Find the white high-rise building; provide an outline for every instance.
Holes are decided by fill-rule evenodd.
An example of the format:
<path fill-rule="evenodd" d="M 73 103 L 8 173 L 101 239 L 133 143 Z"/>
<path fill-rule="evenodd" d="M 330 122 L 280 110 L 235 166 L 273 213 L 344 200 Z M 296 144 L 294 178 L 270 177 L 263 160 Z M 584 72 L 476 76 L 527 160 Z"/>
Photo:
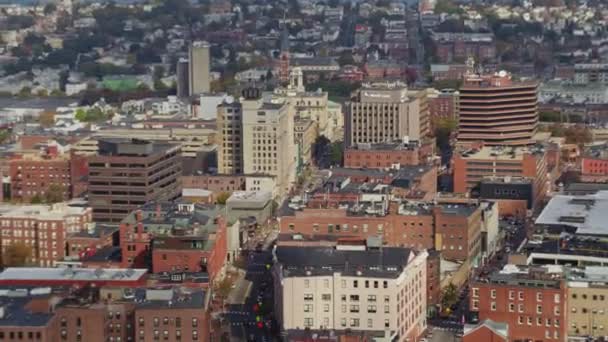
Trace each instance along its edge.
<path fill-rule="evenodd" d="M 209 43 L 201 41 L 196 41 L 191 44 L 189 51 L 189 95 L 205 93 L 210 91 L 210 58 Z"/>
<path fill-rule="evenodd" d="M 342 330 L 350 329 L 355 331 L 384 332 L 384 337 L 391 341 L 416 341 L 426 330 L 426 266 L 428 254 L 426 251 L 416 252 L 408 248 L 394 247 L 376 247 L 339 245 L 335 247 L 321 246 L 314 247 L 288 246 L 283 245 L 276 248 L 274 253 L 276 262 L 273 268 L 273 275 L 275 295 L 275 314 L 284 331 L 309 329 Z"/>
<path fill-rule="evenodd" d="M 262 174 L 276 177 L 276 185 L 279 189 L 279 194 L 284 194 L 290 189 L 296 178 L 296 149 L 294 139 L 294 116 L 290 106 L 284 101 L 265 102 L 259 96 L 241 100 L 242 110 L 242 150 L 243 170 L 244 174 Z"/>

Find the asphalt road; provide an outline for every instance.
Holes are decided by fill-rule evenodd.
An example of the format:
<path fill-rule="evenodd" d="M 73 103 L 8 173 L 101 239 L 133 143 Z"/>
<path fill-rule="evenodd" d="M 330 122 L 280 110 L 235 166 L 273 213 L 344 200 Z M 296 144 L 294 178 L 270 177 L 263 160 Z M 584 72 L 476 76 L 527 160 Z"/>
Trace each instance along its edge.
<path fill-rule="evenodd" d="M 269 250 L 272 239 L 276 238 L 276 234 L 270 234 L 264 244 L 264 250 L 260 251 L 251 250 L 247 259 L 247 264 L 245 272 L 245 281 L 248 283 L 249 295 L 242 304 L 237 304 L 229 305 L 222 317 L 224 324 L 228 326 L 230 330 L 230 341 L 251 341 L 262 342 L 278 340 L 276 325 L 273 321 L 273 307 L 274 303 L 272 278 L 270 268 L 272 261 L 272 252 Z M 258 327 L 258 322 L 262 322 L 263 327 Z"/>

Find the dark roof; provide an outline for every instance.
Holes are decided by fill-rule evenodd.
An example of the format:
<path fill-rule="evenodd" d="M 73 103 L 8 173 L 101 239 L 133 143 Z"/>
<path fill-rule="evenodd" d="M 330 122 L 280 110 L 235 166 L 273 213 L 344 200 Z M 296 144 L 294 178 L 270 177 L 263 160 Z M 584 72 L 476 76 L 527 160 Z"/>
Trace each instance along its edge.
<path fill-rule="evenodd" d="M 84 262 L 102 262 L 107 261 L 120 262 L 122 259 L 121 246 L 107 246 L 98 250 L 92 255 L 81 260 Z"/>
<path fill-rule="evenodd" d="M 138 309 L 172 308 L 177 309 L 205 309 L 205 292 L 201 290 L 197 290 L 190 292 L 184 292 L 178 288 L 173 289 L 157 290 L 141 288 L 135 290 L 134 297 Z M 160 300 L 150 299 L 150 291 L 162 291 L 173 292 L 170 300 Z"/>
<path fill-rule="evenodd" d="M 91 239 L 99 238 L 102 236 L 106 236 L 118 231 L 120 229 L 116 226 L 106 225 L 96 225 L 95 230 L 89 230 L 81 231 L 70 234 L 70 237 L 87 238 L 93 238 Z"/>
<path fill-rule="evenodd" d="M 362 250 L 346 250 L 329 247 L 307 247 L 279 246 L 276 250 L 277 261 L 283 266 L 284 276 L 301 276 L 310 274 L 321 275 L 329 275 L 340 271 L 343 275 L 391 278 L 397 278 L 407 264 L 412 251 L 407 248 L 393 247 L 369 248 Z"/>
<path fill-rule="evenodd" d="M 566 186 L 564 193 L 571 195 L 576 195 L 593 194 L 599 191 L 604 190 L 608 190 L 608 184 L 604 183 L 571 183 Z"/>

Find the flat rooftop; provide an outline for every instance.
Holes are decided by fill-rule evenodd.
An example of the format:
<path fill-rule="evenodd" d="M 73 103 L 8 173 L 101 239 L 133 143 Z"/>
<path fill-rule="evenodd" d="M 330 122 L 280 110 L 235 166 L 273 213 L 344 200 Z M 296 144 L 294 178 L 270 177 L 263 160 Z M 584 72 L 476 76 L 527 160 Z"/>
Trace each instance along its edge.
<path fill-rule="evenodd" d="M 605 224 L 608 222 L 608 191 L 599 191 L 595 194 L 575 196 L 565 195 L 557 195 L 553 196 L 538 218 L 536 219 L 535 224 L 540 225 L 566 226 L 576 228 L 575 234 L 598 235 L 608 235 L 608 225 Z"/>
<path fill-rule="evenodd" d="M 518 147 L 512 146 L 507 147 L 501 146 L 485 146 L 480 149 L 470 149 L 460 152 L 460 156 L 464 159 L 496 160 L 515 161 L 522 161 L 525 154 L 542 155 L 545 151 L 545 146 L 538 144 L 531 147 L 522 146 Z"/>
<path fill-rule="evenodd" d="M 534 287 L 559 288 L 562 279 L 564 279 L 567 270 L 563 266 L 557 265 L 529 266 L 519 266 L 511 264 L 506 264 L 503 269 L 491 273 L 485 280 L 485 281 L 496 284 L 515 285 L 526 287 Z"/>
<path fill-rule="evenodd" d="M 0 204 L 0 217 L 21 218 L 26 218 L 46 220 L 61 220 L 67 216 L 80 215 L 84 214 L 88 208 L 68 206 L 66 203 L 58 203 L 51 205 L 22 205 Z"/>
<path fill-rule="evenodd" d="M 122 281 L 137 281 L 147 273 L 147 269 L 124 269 L 108 268 L 104 269 L 84 268 L 47 268 L 9 267 L 0 273 L 0 281 L 11 281 L 15 280 L 30 281 L 34 281 L 38 280 L 43 281 L 97 281 L 101 280 Z"/>
<path fill-rule="evenodd" d="M 348 249 L 344 250 L 332 247 L 308 247 L 278 246 L 275 253 L 278 261 L 281 265 L 285 277 L 293 277 L 319 275 L 331 275 L 336 272 L 344 275 L 383 278 L 395 278 L 399 276 L 411 258 L 413 252 L 407 248 L 393 247 L 369 248 L 361 245 L 359 249 Z"/>

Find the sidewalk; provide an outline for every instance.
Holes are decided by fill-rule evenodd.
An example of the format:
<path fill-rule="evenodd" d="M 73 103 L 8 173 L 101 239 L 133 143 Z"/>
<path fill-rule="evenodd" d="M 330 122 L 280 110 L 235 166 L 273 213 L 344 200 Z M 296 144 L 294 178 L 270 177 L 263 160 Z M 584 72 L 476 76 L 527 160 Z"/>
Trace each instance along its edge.
<path fill-rule="evenodd" d="M 248 296 L 252 286 L 252 282 L 245 279 L 245 273 L 243 270 L 239 270 L 239 275 L 235 282 L 235 286 L 230 293 L 226 299 L 226 303 L 231 305 L 238 304 L 244 304 L 246 299 Z"/>

